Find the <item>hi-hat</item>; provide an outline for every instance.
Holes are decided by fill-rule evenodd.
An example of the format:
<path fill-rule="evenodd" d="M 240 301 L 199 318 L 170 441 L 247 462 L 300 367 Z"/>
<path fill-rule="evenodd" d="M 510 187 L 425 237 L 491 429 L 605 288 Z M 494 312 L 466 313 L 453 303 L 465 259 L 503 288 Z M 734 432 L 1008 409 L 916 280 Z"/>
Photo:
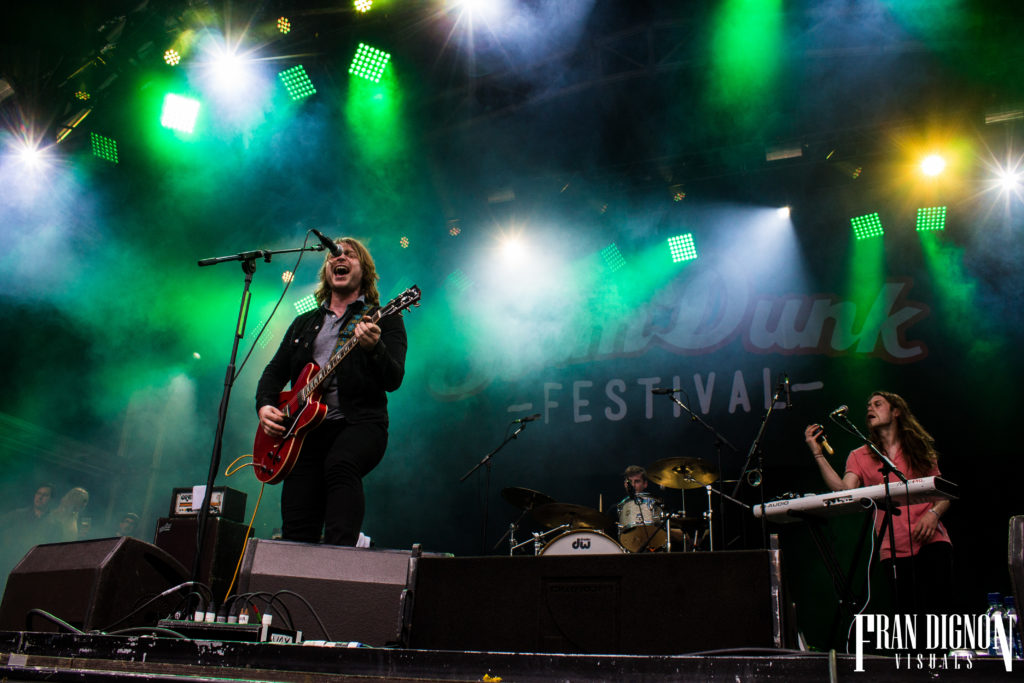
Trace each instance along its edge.
<path fill-rule="evenodd" d="M 701 458 L 674 457 L 657 461 L 646 468 L 646 475 L 649 480 L 666 487 L 680 489 L 691 489 L 703 487 L 718 480 L 720 474 L 717 468 Z"/>
<path fill-rule="evenodd" d="M 564 503 L 550 503 L 534 508 L 531 514 L 537 521 L 548 528 L 552 528 L 566 524 L 576 528 L 604 529 L 609 526 L 610 520 L 602 513 L 595 509 L 579 505 Z"/>
<path fill-rule="evenodd" d="M 507 502 L 520 509 L 529 511 L 538 506 L 556 503 L 555 499 L 540 492 L 526 488 L 518 487 L 508 487 L 501 490 L 501 497 Z"/>

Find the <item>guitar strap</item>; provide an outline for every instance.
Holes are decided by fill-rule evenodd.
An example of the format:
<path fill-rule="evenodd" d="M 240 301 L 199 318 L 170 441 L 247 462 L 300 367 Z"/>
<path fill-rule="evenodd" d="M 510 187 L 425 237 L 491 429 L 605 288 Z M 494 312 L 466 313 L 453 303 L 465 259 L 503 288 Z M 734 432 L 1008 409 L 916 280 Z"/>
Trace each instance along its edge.
<path fill-rule="evenodd" d="M 366 303 L 360 300 L 358 307 L 354 307 L 353 312 L 348 322 L 343 328 L 339 334 L 338 341 L 332 355 L 336 354 L 352 337 L 354 333 L 354 327 L 362 318 L 366 309 Z"/>

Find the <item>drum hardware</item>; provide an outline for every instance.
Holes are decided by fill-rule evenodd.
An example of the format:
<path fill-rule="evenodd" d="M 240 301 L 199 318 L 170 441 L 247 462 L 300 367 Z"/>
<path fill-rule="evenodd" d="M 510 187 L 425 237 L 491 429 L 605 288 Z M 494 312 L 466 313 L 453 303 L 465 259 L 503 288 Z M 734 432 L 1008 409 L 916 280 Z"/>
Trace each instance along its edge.
<path fill-rule="evenodd" d="M 530 542 L 517 545 L 515 537 L 516 531 L 523 518 L 536 506 L 557 502 L 552 498 L 538 491 L 521 487 L 507 487 L 501 490 L 501 495 L 504 500 L 523 511 L 515 522 L 510 523 L 508 531 L 499 539 L 491 550 L 496 550 L 508 537 L 509 545 L 509 555 L 513 554 L 516 549 Z"/>

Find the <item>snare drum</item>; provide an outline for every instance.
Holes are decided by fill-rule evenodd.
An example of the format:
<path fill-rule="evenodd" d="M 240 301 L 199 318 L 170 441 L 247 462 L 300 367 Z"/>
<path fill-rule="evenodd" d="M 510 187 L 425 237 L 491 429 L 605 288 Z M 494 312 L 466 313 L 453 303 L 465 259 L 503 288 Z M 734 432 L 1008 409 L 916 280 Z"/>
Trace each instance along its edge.
<path fill-rule="evenodd" d="M 666 544 L 666 536 L 663 528 L 664 516 L 663 508 L 656 498 L 647 493 L 637 493 L 636 500 L 628 496 L 617 504 L 618 515 L 619 541 L 629 552 L 640 552 L 646 549 L 660 548 Z"/>
<path fill-rule="evenodd" d="M 539 555 L 584 555 L 607 554 L 621 554 L 627 552 L 617 542 L 605 534 L 598 531 L 587 529 L 580 529 L 566 532 L 552 540 L 540 551 Z"/>

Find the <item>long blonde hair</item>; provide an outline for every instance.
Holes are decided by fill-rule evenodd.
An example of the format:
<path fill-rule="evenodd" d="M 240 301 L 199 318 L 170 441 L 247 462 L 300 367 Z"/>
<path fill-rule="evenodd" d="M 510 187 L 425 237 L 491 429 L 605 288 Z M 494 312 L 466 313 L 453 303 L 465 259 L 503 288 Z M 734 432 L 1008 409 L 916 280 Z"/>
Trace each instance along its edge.
<path fill-rule="evenodd" d="M 352 247 L 355 251 L 361 267 L 362 277 L 360 284 L 360 291 L 368 304 L 379 307 L 380 299 L 377 283 L 379 279 L 373 258 L 368 249 L 357 239 L 349 237 L 343 237 L 335 240 L 336 243 L 345 244 Z M 331 252 L 327 252 L 322 266 L 319 272 L 319 284 L 314 293 L 317 304 L 322 304 L 329 299 L 331 291 L 327 283 L 327 274 L 328 262 L 331 257 Z"/>

